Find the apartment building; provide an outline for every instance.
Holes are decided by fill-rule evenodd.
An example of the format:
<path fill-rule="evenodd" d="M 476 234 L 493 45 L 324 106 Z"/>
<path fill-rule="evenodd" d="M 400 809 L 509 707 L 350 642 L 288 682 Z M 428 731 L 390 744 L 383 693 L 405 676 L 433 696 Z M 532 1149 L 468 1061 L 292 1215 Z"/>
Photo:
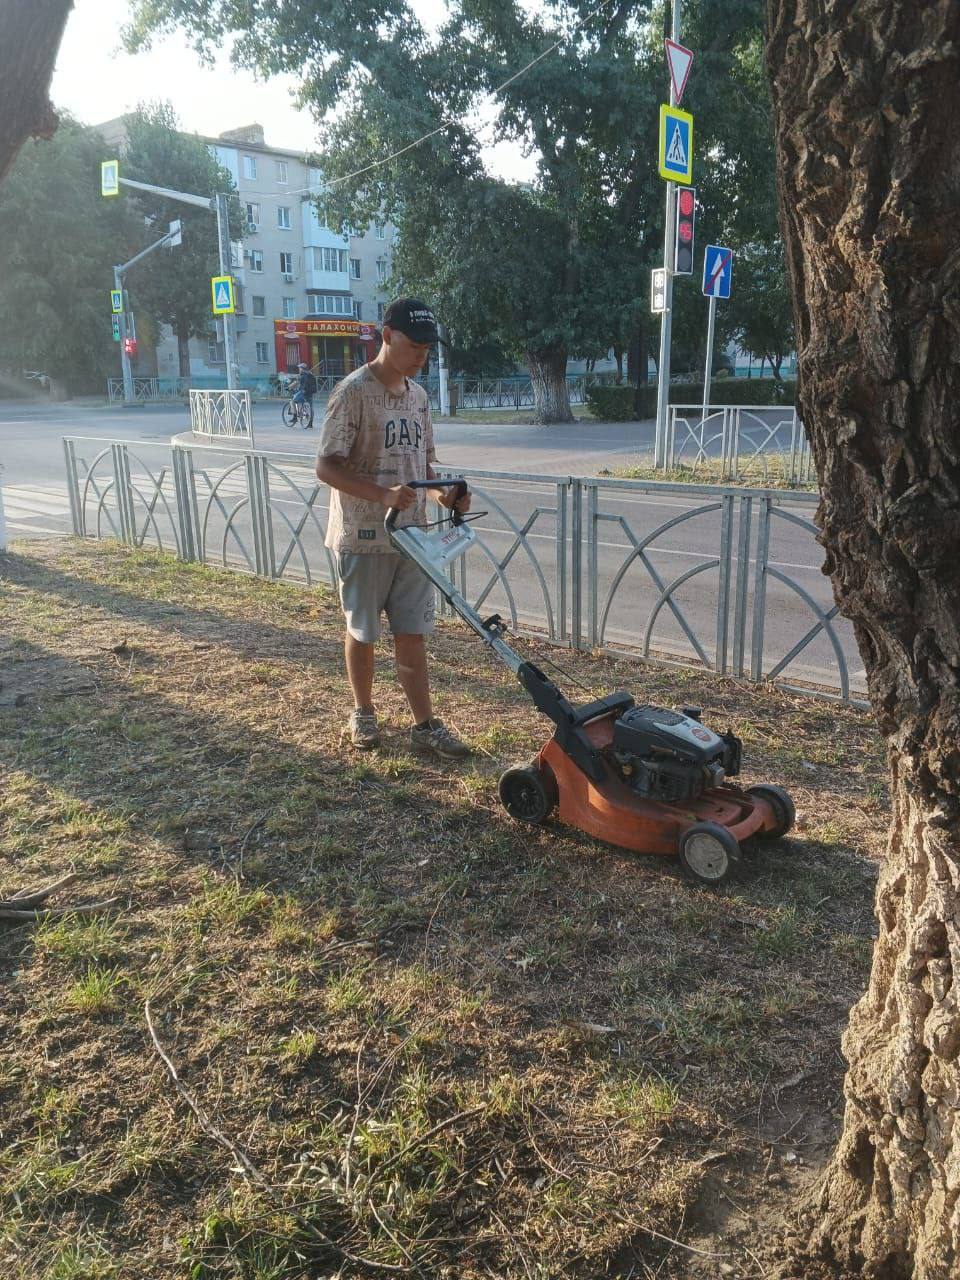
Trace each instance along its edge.
<path fill-rule="evenodd" d="M 290 372 L 303 360 L 319 374 L 344 375 L 369 357 L 387 297 L 384 284 L 390 273 L 395 228 L 388 222 L 362 228 L 330 228 L 318 211 L 317 198 L 322 190 L 322 175 L 300 152 L 267 145 L 262 127 L 255 124 L 202 139 L 233 179 L 243 209 L 243 238 L 233 246 L 232 272 L 237 282 L 237 357 L 241 379 Z M 190 341 L 190 374 L 199 379 L 226 373 L 222 323 L 211 318 L 209 339 Z M 156 366 L 159 377 L 176 377 L 179 371 L 176 339 L 164 328 L 156 350 Z M 123 118 L 98 126 L 108 141 L 124 146 Z M 163 186 L 165 176 L 159 173 L 154 180 Z"/>

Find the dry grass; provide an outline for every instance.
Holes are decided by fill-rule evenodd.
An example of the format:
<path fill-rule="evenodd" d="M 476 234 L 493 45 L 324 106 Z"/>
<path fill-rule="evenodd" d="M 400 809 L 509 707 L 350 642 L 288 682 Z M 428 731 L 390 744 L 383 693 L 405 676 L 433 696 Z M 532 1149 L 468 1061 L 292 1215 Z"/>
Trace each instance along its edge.
<path fill-rule="evenodd" d="M 743 454 L 736 476 L 725 475 L 720 459 L 711 458 L 703 459 L 694 464 L 681 464 L 672 468 L 656 469 L 651 462 L 610 471 L 602 470 L 598 474 L 627 479 L 651 480 L 687 484 L 698 483 L 740 487 L 755 487 L 810 492 L 817 492 L 818 481 L 798 482 L 789 476 L 786 461 L 787 455 L 773 451 L 754 457 Z"/>
<path fill-rule="evenodd" d="M 686 884 L 671 861 L 627 855 L 560 827 L 518 829 L 497 805 L 495 781 L 502 766 L 528 757 L 547 730 L 518 688 L 456 624 L 443 624 L 430 649 L 439 712 L 484 748 L 469 765 L 441 768 L 407 753 L 401 699 L 391 679 L 380 682 L 380 710 L 392 731 L 381 751 L 361 757 L 339 744 L 345 693 L 338 614 L 328 594 L 192 567 L 152 553 L 60 542 L 1 557 L 0 894 L 80 870 L 75 901 L 120 895 L 123 908 L 107 916 L 0 928 L 0 1259 L 8 1278 L 414 1276 L 499 1277 L 693 1276 L 758 1275 L 756 1219 L 786 1212 L 798 1182 L 829 1145 L 840 1099 L 839 1029 L 868 967 L 873 873 L 886 826 L 882 752 L 868 720 L 853 711 L 708 677 L 584 656 L 563 661 L 597 691 L 626 684 L 648 701 L 702 702 L 707 721 L 743 734 L 751 777 L 781 782 L 794 792 L 803 825 L 793 840 L 767 849 L 720 895 Z M 192 1095 L 263 1177 L 261 1185 L 202 1128 L 174 1089 L 145 1026 L 148 998 L 158 1036 Z"/>

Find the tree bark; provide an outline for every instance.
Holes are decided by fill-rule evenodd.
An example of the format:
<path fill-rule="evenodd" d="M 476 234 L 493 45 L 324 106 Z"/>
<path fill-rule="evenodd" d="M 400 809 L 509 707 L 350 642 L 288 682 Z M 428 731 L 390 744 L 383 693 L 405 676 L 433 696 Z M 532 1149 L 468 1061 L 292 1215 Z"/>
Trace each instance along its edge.
<path fill-rule="evenodd" d="M 869 1280 L 943 1280 L 960 1274 L 960 368 L 960 5 L 954 0 L 769 0 L 768 66 L 773 89 L 781 220 L 794 292 L 800 409 L 812 446 L 823 493 L 817 518 L 836 600 L 855 627 L 878 723 L 888 745 L 893 820 L 876 903 L 878 934 L 868 991 L 853 1009 L 842 1043 L 848 1065 L 842 1138 L 821 1186 L 811 1251 Z"/>
<path fill-rule="evenodd" d="M 184 378 L 190 378 L 189 330 L 185 324 L 177 327 L 176 332 L 178 351 L 178 359 L 179 377 Z"/>
<path fill-rule="evenodd" d="M 536 408 L 537 421 L 544 425 L 575 421 L 571 408 L 566 378 L 567 353 L 564 348 L 554 348 L 526 352 L 526 357 L 531 376 Z"/>
<path fill-rule="evenodd" d="M 59 121 L 48 98 L 48 91 L 67 18 L 73 5 L 72 0 L 6 0 L 0 8 L 0 182 L 6 174 L 24 141 L 29 137 L 51 137 Z"/>

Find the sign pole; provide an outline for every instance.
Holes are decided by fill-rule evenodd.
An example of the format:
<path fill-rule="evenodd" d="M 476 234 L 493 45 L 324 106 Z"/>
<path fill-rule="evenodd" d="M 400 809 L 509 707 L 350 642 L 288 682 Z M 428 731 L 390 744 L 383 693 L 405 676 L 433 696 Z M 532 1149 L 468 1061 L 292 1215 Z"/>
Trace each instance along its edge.
<path fill-rule="evenodd" d="M 709 299 L 707 336 L 702 411 L 702 423 L 706 420 L 709 410 L 712 370 L 712 357 L 713 353 L 716 306 L 716 296 L 712 293 Z"/>
<path fill-rule="evenodd" d="M 658 385 L 654 467 L 659 468 L 665 466 L 666 427 L 669 399 L 673 277 L 675 264 L 673 260 L 674 241 L 673 236 L 676 207 L 676 184 L 668 180 L 665 205 L 664 252 L 664 266 L 666 273 L 658 366 Z M 674 42 L 679 42 L 681 0 L 672 0 L 672 26 L 671 35 Z M 676 90 L 672 75 L 670 79 L 670 106 L 677 106 Z"/>
<path fill-rule="evenodd" d="M 216 196 L 216 207 L 220 271 L 220 275 L 232 275 L 227 195 L 222 193 Z M 222 315 L 224 339 L 227 386 L 231 391 L 237 388 L 238 376 L 236 353 L 235 315 L 231 313 Z"/>
<path fill-rule="evenodd" d="M 120 332 L 120 348 L 124 403 L 128 404 L 134 402 L 134 393 L 131 363 L 126 348 L 127 327 L 126 320 L 126 313 L 125 309 L 118 316 Z M 114 265 L 114 288 L 122 293 L 123 287 L 123 267 Z"/>
<path fill-rule="evenodd" d="M 449 387 L 446 347 L 446 329 L 444 325 L 438 323 L 438 365 L 440 410 L 441 416 L 449 416 L 450 412 Z"/>

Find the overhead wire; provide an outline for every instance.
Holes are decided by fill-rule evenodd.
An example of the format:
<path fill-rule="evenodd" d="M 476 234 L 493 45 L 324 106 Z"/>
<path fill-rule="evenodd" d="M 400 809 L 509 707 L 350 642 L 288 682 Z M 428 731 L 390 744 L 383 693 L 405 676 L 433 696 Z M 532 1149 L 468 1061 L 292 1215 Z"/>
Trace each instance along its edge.
<path fill-rule="evenodd" d="M 452 124 L 457 123 L 462 117 L 452 116 L 443 119 L 438 126 L 402 147 L 349 173 L 333 179 L 321 181 L 318 189 L 316 184 L 303 188 L 283 192 L 281 196 L 321 195 L 334 187 L 345 183 L 383 166 L 404 155 L 441 133 Z M 570 30 L 562 35 L 551 45 L 490 91 L 488 96 L 494 98 L 536 65 L 573 37 L 591 20 L 613 4 L 617 0 L 601 0 L 602 1 L 576 21 Z"/>

